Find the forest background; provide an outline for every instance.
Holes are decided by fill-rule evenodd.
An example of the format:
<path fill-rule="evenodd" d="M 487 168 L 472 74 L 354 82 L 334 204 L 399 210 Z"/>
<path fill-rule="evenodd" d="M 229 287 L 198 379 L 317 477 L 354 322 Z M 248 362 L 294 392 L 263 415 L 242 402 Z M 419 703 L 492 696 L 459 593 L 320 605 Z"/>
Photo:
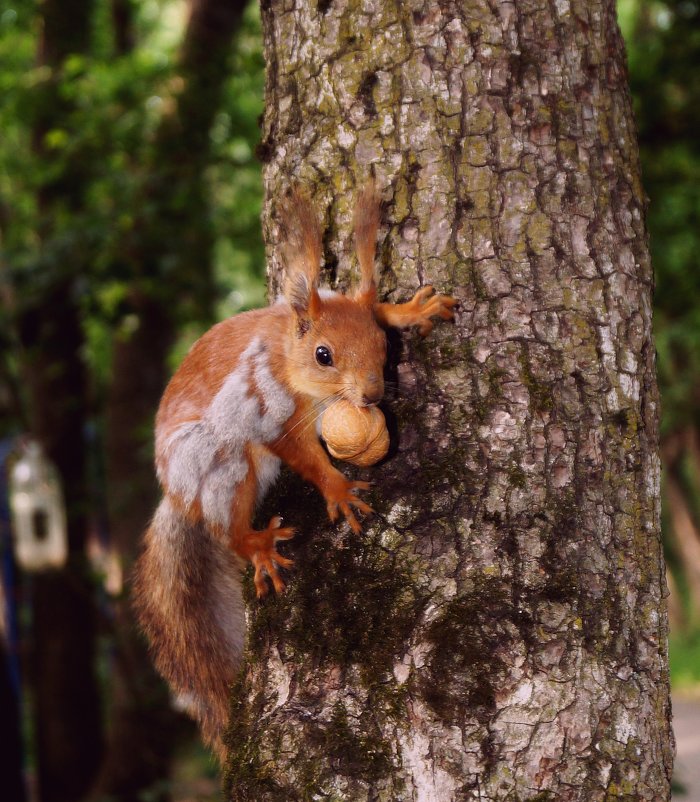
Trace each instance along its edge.
<path fill-rule="evenodd" d="M 82 650 L 83 661 L 68 661 L 94 711 L 79 727 L 94 765 L 63 798 L 93 783 L 96 765 L 107 775 L 105 752 L 119 753 L 120 722 L 128 733 L 128 696 L 141 659 L 123 594 L 123 583 L 156 493 L 151 468 L 151 415 L 165 381 L 188 347 L 213 321 L 265 302 L 264 255 L 259 218 L 262 201 L 259 119 L 263 109 L 264 70 L 258 3 L 199 3 L 199 19 L 185 0 L 72 0 L 67 3 L 6 0 L 0 12 L 0 438 L 9 443 L 26 430 L 45 434 L 63 477 L 69 508 L 71 562 L 63 578 L 53 585 L 44 578 L 19 576 L 4 605 L 17 616 L 4 630 L 11 665 L 21 668 L 25 762 L 34 766 L 37 745 L 50 731 L 45 718 L 63 715 L 57 702 L 41 702 L 53 692 L 41 672 L 62 648 Z M 656 283 L 655 330 L 662 401 L 663 527 L 670 590 L 672 683 L 676 689 L 700 684 L 700 145 L 700 5 L 692 0 L 619 0 L 618 13 L 627 44 L 631 87 L 634 95 Z M 53 652 L 42 644 L 56 641 L 61 628 L 74 631 Z M 177 725 L 171 740 L 191 738 L 191 730 Z M 80 558 L 87 548 L 93 559 L 86 565 Z M 126 665 L 114 655 L 132 654 Z"/>

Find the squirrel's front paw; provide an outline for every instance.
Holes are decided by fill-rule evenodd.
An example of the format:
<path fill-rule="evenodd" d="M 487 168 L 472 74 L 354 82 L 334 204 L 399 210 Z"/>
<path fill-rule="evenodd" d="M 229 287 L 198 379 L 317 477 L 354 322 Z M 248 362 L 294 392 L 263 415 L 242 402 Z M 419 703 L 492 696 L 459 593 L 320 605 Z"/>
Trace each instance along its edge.
<path fill-rule="evenodd" d="M 325 493 L 328 514 L 332 522 L 336 522 L 341 512 L 355 533 L 360 533 L 362 528 L 352 511 L 351 506 L 366 514 L 370 514 L 374 512 L 371 507 L 355 495 L 356 490 L 367 490 L 371 487 L 367 481 L 349 481 L 344 478 Z"/>
<path fill-rule="evenodd" d="M 294 536 L 295 531 L 292 527 L 281 528 L 282 519 L 277 515 L 270 519 L 267 529 L 258 531 L 252 530 L 243 537 L 237 550 L 242 556 L 250 561 L 255 569 L 254 580 L 257 595 L 260 599 L 268 593 L 268 586 L 265 577 L 269 576 L 276 592 L 280 593 L 286 588 L 278 572 L 278 567 L 291 568 L 294 562 L 278 553 L 275 547 L 276 541 L 289 539 Z"/>
<path fill-rule="evenodd" d="M 414 316 L 413 323 L 418 326 L 419 335 L 426 336 L 434 326 L 431 317 L 437 316 L 445 320 L 454 319 L 453 307 L 457 305 L 458 300 L 452 297 L 440 294 L 432 295 L 433 287 L 429 285 L 421 288 L 407 304 Z"/>

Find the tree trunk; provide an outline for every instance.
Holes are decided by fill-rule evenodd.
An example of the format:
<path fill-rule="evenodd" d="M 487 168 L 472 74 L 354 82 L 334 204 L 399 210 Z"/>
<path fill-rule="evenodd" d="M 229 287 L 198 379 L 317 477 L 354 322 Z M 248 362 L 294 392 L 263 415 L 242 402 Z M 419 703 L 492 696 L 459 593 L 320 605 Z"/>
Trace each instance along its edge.
<path fill-rule="evenodd" d="M 671 525 L 673 544 L 680 558 L 680 562 L 683 568 L 688 604 L 688 622 L 691 632 L 697 624 L 700 613 L 700 535 L 693 519 L 691 508 L 678 480 L 674 475 L 672 466 L 668 466 L 668 471 L 665 477 L 666 498 L 668 505 L 668 514 Z"/>
<path fill-rule="evenodd" d="M 21 729 L 19 697 L 17 682 L 10 661 L 10 649 L 6 629 L 6 604 L 10 601 L 6 598 L 4 582 L 6 575 L 3 565 L 3 573 L 0 582 L 0 708 L 3 712 L 0 722 L 0 777 L 2 777 L 3 797 L 8 802 L 26 802 L 27 796 L 23 770 L 24 754 Z M 0 518 L 0 555 L 4 562 L 8 558 L 4 552 L 10 546 L 6 542 L 6 533 L 1 530 L 6 528 L 6 521 Z M 0 487 L 5 488 L 4 466 L 0 466 Z M 0 503 L 0 514 L 4 513 L 4 498 Z"/>
<path fill-rule="evenodd" d="M 70 556 L 66 567 L 32 578 L 32 683 L 39 787 L 42 802 L 74 802 L 83 796 L 93 779 L 101 756 L 101 715 L 94 656 L 96 639 L 94 589 L 85 555 L 88 503 L 85 438 L 87 418 L 87 378 L 82 352 L 84 345 L 80 307 L 80 281 L 88 271 L 83 243 L 72 241 L 67 247 L 58 220 L 82 206 L 85 164 L 79 152 L 60 158 L 45 138 L 50 130 L 70 129 L 72 106 L 60 90 L 62 65 L 71 54 L 84 53 L 89 47 L 92 5 L 88 0 L 47 0 L 40 5 L 42 27 L 37 60 L 46 68 L 45 81 L 36 88 L 38 111 L 33 125 L 34 151 L 45 179 L 38 192 L 40 250 L 37 256 L 37 269 L 16 290 L 19 336 L 22 347 L 23 373 L 31 409 L 31 429 L 60 471 L 66 505 Z"/>
<path fill-rule="evenodd" d="M 670 583 L 669 614 L 672 631 L 693 630 L 700 619 L 700 535 L 694 513 L 695 484 L 700 476 L 697 439 L 694 427 L 687 427 L 663 438 L 661 445 L 661 452 L 664 469 L 664 481 L 662 485 L 662 499 L 665 504 L 668 523 L 666 534 L 666 546 L 670 549 L 669 562 L 682 577 L 685 590 L 682 598 L 677 595 L 675 606 L 673 597 L 674 585 Z M 678 616 L 679 611 L 684 615 Z"/>
<path fill-rule="evenodd" d="M 321 500 L 292 479 L 276 508 L 302 531 L 287 549 L 298 565 L 285 595 L 252 606 L 248 667 L 234 704 L 227 783 L 232 800 L 558 800 L 668 800 L 672 757 L 666 638 L 665 585 L 659 527 L 658 415 L 651 327 L 651 273 L 644 222 L 644 206 L 623 50 L 612 0 L 510 3 L 277 2 L 262 7 L 268 68 L 264 146 L 267 201 L 264 214 L 272 290 L 280 285 L 274 225 L 276 203 L 292 178 L 311 188 L 319 210 L 329 208 L 325 261 L 331 285 L 347 286 L 351 262 L 351 200 L 372 166 L 388 203 L 379 248 L 383 298 L 406 300 L 419 285 L 431 284 L 460 298 L 457 325 L 442 324 L 424 341 L 414 332 L 395 339 L 387 370 L 399 388 L 386 404 L 395 418 L 394 451 L 381 467 L 358 472 L 375 483 L 370 502 L 377 511 L 360 538 L 324 523 Z"/>

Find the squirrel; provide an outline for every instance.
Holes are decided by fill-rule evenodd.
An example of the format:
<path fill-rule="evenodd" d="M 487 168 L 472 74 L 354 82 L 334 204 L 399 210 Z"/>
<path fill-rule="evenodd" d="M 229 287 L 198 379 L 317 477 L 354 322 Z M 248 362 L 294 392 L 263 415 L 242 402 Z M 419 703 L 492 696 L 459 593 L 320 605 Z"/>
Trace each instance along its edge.
<path fill-rule="evenodd" d="M 332 464 L 318 437 L 318 421 L 326 408 L 340 398 L 360 407 L 378 404 L 384 393 L 385 327 L 417 327 L 423 337 L 433 328 L 432 316 L 451 320 L 456 301 L 423 286 L 408 303 L 378 303 L 375 276 L 375 244 L 380 221 L 380 200 L 373 181 L 360 193 L 354 215 L 354 241 L 360 269 L 360 286 L 350 295 L 318 288 L 322 253 L 321 227 L 308 200 L 299 189 L 293 190 L 281 208 L 282 256 L 287 274 L 281 298 L 265 308 L 242 312 L 215 325 L 194 344 L 166 388 L 155 419 L 155 464 L 164 495 L 144 536 L 144 547 L 134 569 L 133 598 L 138 620 L 149 641 L 155 665 L 184 702 L 190 714 L 198 721 L 204 739 L 222 759 L 224 755 L 222 736 L 227 725 L 230 686 L 241 663 L 246 629 L 240 572 L 248 561 L 253 564 L 256 595 L 265 596 L 269 580 L 277 593 L 285 587 L 278 568 L 291 568 L 294 562 L 277 551 L 277 543 L 291 538 L 295 531 L 275 515 L 261 531 L 251 527 L 255 509 L 279 473 L 282 461 L 317 487 L 324 499 L 332 523 L 342 514 L 356 534 L 362 531 L 354 510 L 368 515 L 373 510 L 356 494 L 370 486 L 368 482 L 349 480 Z"/>

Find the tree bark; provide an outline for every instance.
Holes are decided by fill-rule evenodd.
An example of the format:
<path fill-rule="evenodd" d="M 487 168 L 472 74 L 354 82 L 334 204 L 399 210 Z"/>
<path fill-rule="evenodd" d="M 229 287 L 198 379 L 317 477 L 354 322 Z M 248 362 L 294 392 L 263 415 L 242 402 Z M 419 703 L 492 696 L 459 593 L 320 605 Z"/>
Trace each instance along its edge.
<path fill-rule="evenodd" d="M 386 403 L 395 421 L 393 455 L 381 466 L 358 473 L 375 484 L 370 500 L 377 512 L 360 538 L 324 524 L 320 499 L 291 479 L 274 504 L 302 532 L 287 550 L 297 562 L 286 595 L 253 605 L 248 660 L 233 707 L 227 785 L 232 800 L 558 800 L 668 800 L 672 761 L 664 572 L 659 527 L 658 405 L 651 334 L 651 272 L 644 220 L 644 203 L 622 42 L 612 0 L 405 3 L 341 0 L 313 4 L 273 0 L 262 7 L 268 72 L 264 132 L 266 202 L 264 218 L 273 293 L 280 283 L 274 209 L 292 179 L 310 187 L 319 210 L 327 209 L 326 272 L 332 286 L 347 287 L 352 262 L 350 228 L 353 196 L 373 166 L 388 204 L 380 240 L 381 296 L 406 301 L 419 285 L 432 284 L 461 300 L 456 326 L 441 325 L 423 342 L 416 333 L 394 338 L 387 371 L 399 389 Z"/>

